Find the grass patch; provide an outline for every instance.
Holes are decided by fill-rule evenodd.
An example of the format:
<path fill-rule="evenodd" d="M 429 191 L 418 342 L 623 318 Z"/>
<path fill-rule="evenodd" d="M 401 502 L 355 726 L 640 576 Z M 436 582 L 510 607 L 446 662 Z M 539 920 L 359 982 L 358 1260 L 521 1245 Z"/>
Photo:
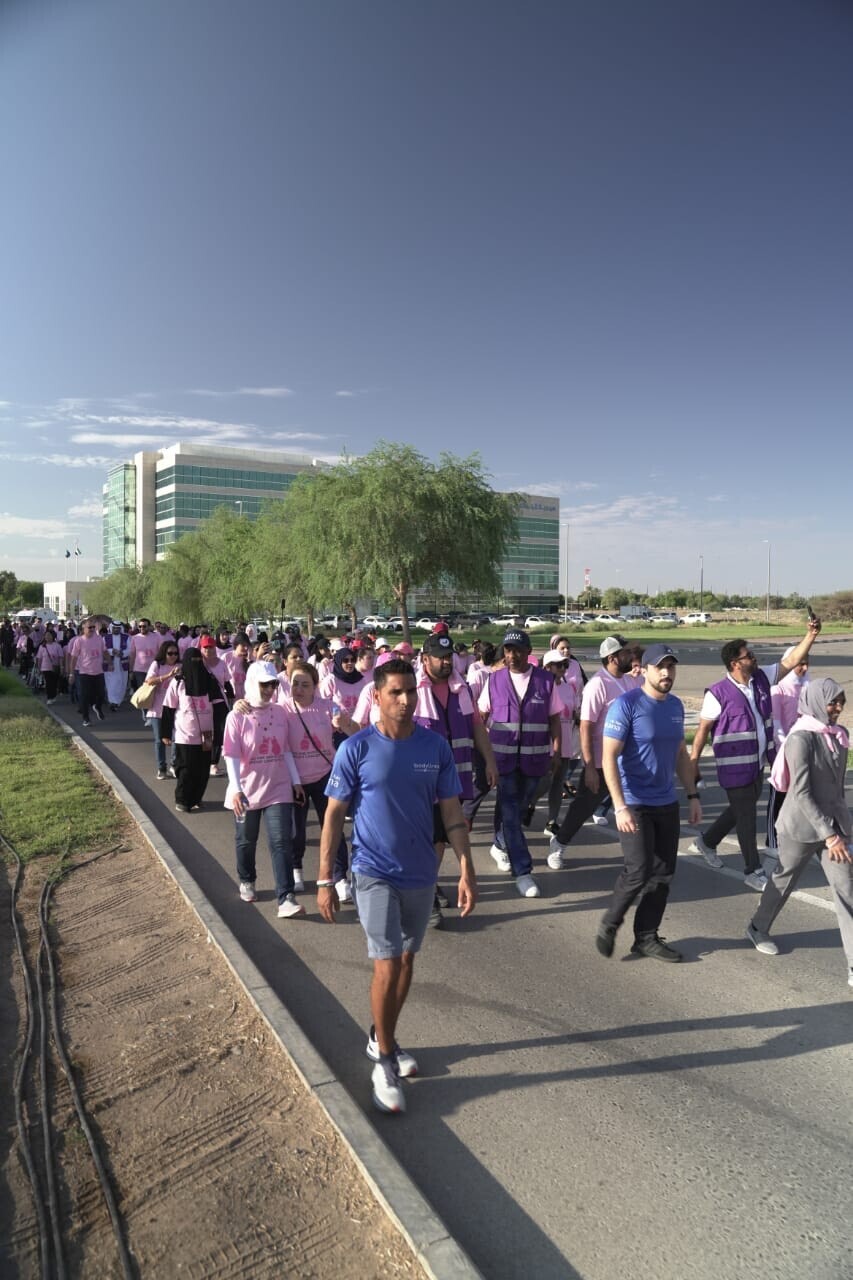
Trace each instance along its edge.
<path fill-rule="evenodd" d="M 25 861 L 40 855 L 86 854 L 113 842 L 126 817 L 111 791 L 93 774 L 84 758 L 76 752 L 68 737 L 17 678 L 0 673 L 0 830 Z"/>

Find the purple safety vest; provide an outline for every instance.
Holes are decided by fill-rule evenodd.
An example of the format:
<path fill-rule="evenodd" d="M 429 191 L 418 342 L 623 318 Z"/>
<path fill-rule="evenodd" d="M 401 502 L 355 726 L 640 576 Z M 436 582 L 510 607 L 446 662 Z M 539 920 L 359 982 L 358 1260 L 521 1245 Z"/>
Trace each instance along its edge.
<path fill-rule="evenodd" d="M 473 703 L 466 683 L 454 674 L 448 681 L 450 691 L 446 710 L 435 696 L 429 676 L 424 676 L 417 684 L 418 699 L 414 716 L 414 722 L 429 730 L 444 734 L 451 748 L 462 790 L 462 799 L 473 799 Z"/>
<path fill-rule="evenodd" d="M 724 788 L 746 786 L 755 781 L 761 773 L 763 762 L 759 757 L 759 746 L 754 715 L 749 701 L 734 682 L 727 678 L 709 687 L 721 705 L 721 713 L 714 725 L 712 743 L 720 785 Z M 767 760 L 771 765 L 775 756 L 771 691 L 769 681 L 764 673 L 757 669 L 753 677 L 756 711 L 761 717 L 765 728 Z"/>
<path fill-rule="evenodd" d="M 545 775 L 550 767 L 551 739 L 549 728 L 549 711 L 554 677 L 540 667 L 531 666 L 527 691 L 520 705 L 508 668 L 503 668 L 489 675 L 490 724 L 489 732 L 499 774 L 510 774 L 517 768 L 524 776 L 537 777 Z"/>

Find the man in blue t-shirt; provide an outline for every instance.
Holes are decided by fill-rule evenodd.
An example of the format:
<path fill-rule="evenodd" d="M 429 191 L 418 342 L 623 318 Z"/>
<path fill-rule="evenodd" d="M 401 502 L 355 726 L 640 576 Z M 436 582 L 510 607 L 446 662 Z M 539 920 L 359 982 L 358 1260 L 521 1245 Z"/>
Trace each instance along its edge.
<path fill-rule="evenodd" d="M 645 650 L 642 658 L 643 684 L 620 696 L 609 708 L 604 728 L 603 773 L 611 796 L 625 864 L 617 880 L 611 904 L 603 917 L 596 935 L 596 948 L 607 958 L 613 954 L 616 934 L 632 904 L 639 899 L 635 914 L 633 953 L 672 962 L 681 961 L 682 954 L 658 936 L 676 864 L 680 826 L 679 808 L 675 787 L 676 774 L 687 792 L 690 824 L 701 822 L 701 808 L 695 786 L 695 771 L 685 745 L 683 703 L 671 694 L 678 658 L 666 644 L 654 644 Z"/>
<path fill-rule="evenodd" d="M 406 1109 L 400 1078 L 417 1075 L 416 1059 L 396 1043 L 396 1026 L 412 980 L 414 956 L 422 943 L 434 901 L 437 863 L 433 840 L 433 807 L 438 804 L 446 835 L 461 864 L 457 898 L 461 917 L 470 914 L 476 903 L 476 879 L 471 858 L 467 826 L 459 800 L 461 786 L 450 746 L 444 737 L 413 723 L 417 699 L 416 680 L 410 663 L 395 658 L 375 670 L 374 697 L 379 709 L 379 721 L 348 738 L 337 750 L 326 790 L 329 800 L 322 828 L 318 881 L 318 907 L 323 918 L 333 923 L 339 906 L 332 872 L 347 810 L 353 808 L 352 863 L 353 896 L 373 964 L 371 1007 L 373 1020 L 365 1052 L 376 1063 L 372 1076 L 374 1104 L 383 1111 L 400 1112 Z"/>

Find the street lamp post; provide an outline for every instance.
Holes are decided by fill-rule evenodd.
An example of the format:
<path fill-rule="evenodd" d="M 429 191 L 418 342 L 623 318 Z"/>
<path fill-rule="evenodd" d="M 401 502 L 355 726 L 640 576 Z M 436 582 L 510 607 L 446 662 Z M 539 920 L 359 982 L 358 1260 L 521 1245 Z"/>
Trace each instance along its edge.
<path fill-rule="evenodd" d="M 703 612 L 704 577 L 704 558 L 703 554 L 699 554 L 699 561 L 700 576 L 699 589 L 699 596 L 700 594 L 699 609 L 700 613 Z"/>
<path fill-rule="evenodd" d="M 234 504 L 238 509 L 238 515 L 242 518 L 243 510 L 243 500 L 234 500 Z"/>
<path fill-rule="evenodd" d="M 766 595 L 766 601 L 765 620 L 769 625 L 770 619 L 770 604 L 771 582 L 771 541 L 766 539 L 762 540 L 767 546 L 767 572 Z"/>

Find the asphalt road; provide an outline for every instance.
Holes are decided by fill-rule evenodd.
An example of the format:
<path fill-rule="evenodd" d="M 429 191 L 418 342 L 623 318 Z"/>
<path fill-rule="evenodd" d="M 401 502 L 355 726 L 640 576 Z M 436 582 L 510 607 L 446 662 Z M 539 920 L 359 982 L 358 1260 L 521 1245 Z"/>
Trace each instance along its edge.
<path fill-rule="evenodd" d="M 417 1054 L 422 1075 L 409 1086 L 406 1117 L 380 1117 L 369 1105 L 369 1061 L 364 1057 L 369 971 L 362 934 L 350 905 L 334 928 L 320 921 L 310 894 L 308 921 L 277 921 L 269 860 L 259 851 L 260 902 L 250 907 L 236 896 L 231 819 L 220 807 L 225 779 L 211 780 L 202 814 L 176 814 L 171 783 L 154 782 L 153 749 L 134 712 L 125 710 L 85 733 L 155 821 L 244 946 L 489 1280 L 520 1276 L 700 1280 L 754 1276 L 767 1280 L 840 1280 L 853 1274 L 850 1208 L 853 1177 L 853 1107 L 850 1096 L 853 1000 L 830 898 L 817 866 L 802 885 L 809 897 L 789 903 L 778 926 L 779 958 L 758 955 L 742 935 L 757 896 L 742 887 L 737 844 L 722 846 L 729 874 L 712 871 L 693 857 L 681 858 L 662 932 L 686 953 L 680 967 L 629 957 L 630 928 L 624 929 L 611 962 L 594 951 L 594 932 L 619 868 L 619 848 L 614 829 L 584 827 L 562 872 L 548 872 L 538 814 L 531 843 L 544 897 L 523 901 L 489 858 L 491 812 L 483 810 L 473 840 L 482 896 L 475 915 L 463 923 L 450 911 L 444 929 L 427 935 L 399 1039 Z M 677 691 L 695 697 L 720 673 L 713 650 L 694 644 L 682 647 Z M 826 640 L 817 645 L 812 669 L 851 682 L 853 642 Z M 714 787 L 703 794 L 708 818 L 717 811 L 721 794 Z M 315 840 L 306 862 L 306 879 L 317 873 Z M 770 662 L 782 646 L 759 650 Z"/>

